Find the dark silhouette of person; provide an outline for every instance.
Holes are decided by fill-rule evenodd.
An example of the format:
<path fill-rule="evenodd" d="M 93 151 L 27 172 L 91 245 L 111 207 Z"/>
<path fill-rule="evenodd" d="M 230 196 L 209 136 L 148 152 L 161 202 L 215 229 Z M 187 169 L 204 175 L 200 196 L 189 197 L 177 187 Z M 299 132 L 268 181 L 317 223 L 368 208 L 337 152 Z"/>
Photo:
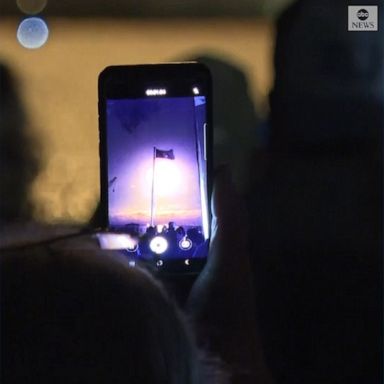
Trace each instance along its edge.
<path fill-rule="evenodd" d="M 28 125 L 25 111 L 19 95 L 15 79 L 10 69 L 4 64 L 0 64 L 0 180 L 0 223 L 4 223 L 29 221 L 33 220 L 33 206 L 31 196 L 31 184 L 37 175 L 39 168 L 38 147 L 37 142 L 28 130 Z"/>
<path fill-rule="evenodd" d="M 175 226 L 174 221 L 173 223 L 172 221 L 168 223 L 168 231 L 171 230 L 175 231 L 173 230 L 175 230 Z"/>
<path fill-rule="evenodd" d="M 49 249 L 35 248 L 4 253 L 1 258 L 1 306 L 2 310 L 1 333 L 2 337 L 1 372 L 2 384 L 27 382 L 52 383 L 128 383 L 132 384 L 181 383 L 197 384 L 203 382 L 203 370 L 194 340 L 181 314 L 160 285 L 146 272 L 138 268 L 130 268 L 124 257 L 96 251 L 63 250 L 53 247 Z"/>
<path fill-rule="evenodd" d="M 278 383 L 380 383 L 381 366 L 382 304 L 381 272 L 382 268 L 382 144 L 384 96 L 384 39 L 382 30 L 373 34 L 347 32 L 347 2 L 327 1 L 298 1 L 288 8 L 278 20 L 275 54 L 275 83 L 270 97 L 271 111 L 269 122 L 270 138 L 266 155 L 268 160 L 262 179 L 256 180 L 251 197 L 252 246 L 259 318 L 268 362 Z"/>
<path fill-rule="evenodd" d="M 176 229 L 177 237 L 178 235 L 178 240 L 182 240 L 180 239 L 183 238 L 185 235 L 185 231 L 183 227 L 181 226 L 180 226 Z"/>
<path fill-rule="evenodd" d="M 174 226 L 174 222 L 169 222 L 167 230 L 165 234 L 165 237 L 168 242 L 168 248 L 166 254 L 166 256 L 175 257 L 177 257 L 178 249 L 177 234 Z"/>
<path fill-rule="evenodd" d="M 197 246 L 204 242 L 204 238 L 202 234 L 198 229 L 194 227 L 187 230 L 187 237 L 193 242 L 194 246 Z"/>
<path fill-rule="evenodd" d="M 150 242 L 156 235 L 157 234 L 156 229 L 154 226 L 149 226 L 146 231 L 144 235 L 141 236 L 139 240 L 139 244 L 140 254 L 145 258 L 151 258 L 153 253 L 151 249 L 150 248 Z"/>

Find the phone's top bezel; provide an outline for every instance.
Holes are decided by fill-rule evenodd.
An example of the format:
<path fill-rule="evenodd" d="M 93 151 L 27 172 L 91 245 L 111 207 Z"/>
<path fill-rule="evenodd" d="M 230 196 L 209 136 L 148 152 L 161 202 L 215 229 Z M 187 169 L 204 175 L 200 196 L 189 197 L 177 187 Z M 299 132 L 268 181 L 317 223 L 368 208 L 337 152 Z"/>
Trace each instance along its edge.
<path fill-rule="evenodd" d="M 99 112 L 99 130 L 100 178 L 101 193 L 100 198 L 100 219 L 97 224 L 105 231 L 109 230 L 108 193 L 108 168 L 106 122 L 106 100 L 111 99 L 127 99 L 157 97 L 182 97 L 205 96 L 207 109 L 206 149 L 207 153 L 208 197 L 210 201 L 212 190 L 212 173 L 213 169 L 212 156 L 213 135 L 212 130 L 212 89 L 210 72 L 205 65 L 195 62 L 184 62 L 180 63 L 153 64 L 137 65 L 111 66 L 104 69 L 99 75 L 98 88 L 99 102 L 98 106 Z M 166 95 L 149 96 L 144 92 L 148 89 L 167 89 Z M 194 94 L 192 89 L 197 86 L 199 90 L 199 95 Z"/>
<path fill-rule="evenodd" d="M 102 71 L 99 76 L 99 100 L 101 100 L 100 95 L 107 99 L 140 98 L 157 97 L 176 97 L 199 96 L 193 94 L 192 88 L 199 85 L 199 95 L 209 97 L 211 93 L 211 79 L 209 70 L 205 65 L 195 62 L 185 62 L 181 63 L 153 64 L 118 66 L 109 66 Z M 148 96 L 144 91 L 155 88 L 168 90 L 166 95 Z"/>

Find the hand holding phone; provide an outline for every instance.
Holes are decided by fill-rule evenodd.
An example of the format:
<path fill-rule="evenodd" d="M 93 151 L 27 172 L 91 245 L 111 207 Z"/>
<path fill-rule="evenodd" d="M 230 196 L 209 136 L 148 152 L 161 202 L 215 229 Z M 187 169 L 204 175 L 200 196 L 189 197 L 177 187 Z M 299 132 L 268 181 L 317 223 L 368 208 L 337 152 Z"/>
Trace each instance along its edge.
<path fill-rule="evenodd" d="M 231 375 L 231 383 L 256 383 L 273 384 L 274 381 L 265 361 L 264 352 L 258 327 L 257 314 L 251 258 L 249 251 L 249 233 L 244 228 L 244 224 L 249 223 L 249 219 L 244 198 L 237 192 L 228 167 L 221 167 L 215 174 L 212 202 L 212 209 L 213 217 L 212 221 L 211 242 L 208 261 L 203 270 L 195 281 L 189 296 L 186 307 L 190 319 L 193 323 L 202 347 L 214 356 L 218 356 Z"/>

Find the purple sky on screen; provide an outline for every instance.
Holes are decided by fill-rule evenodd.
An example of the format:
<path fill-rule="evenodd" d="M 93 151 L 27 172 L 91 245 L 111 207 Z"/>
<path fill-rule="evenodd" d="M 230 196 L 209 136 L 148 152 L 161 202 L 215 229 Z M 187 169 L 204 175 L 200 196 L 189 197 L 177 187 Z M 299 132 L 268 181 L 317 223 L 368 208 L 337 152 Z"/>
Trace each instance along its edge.
<path fill-rule="evenodd" d="M 196 141 L 195 110 L 193 97 L 184 97 L 180 98 L 157 98 L 108 100 L 107 109 L 108 171 L 108 181 L 114 180 L 109 189 L 109 207 L 110 223 L 115 226 L 133 222 L 143 225 L 150 223 L 151 197 L 151 191 L 153 172 L 153 148 L 164 150 L 173 150 L 174 159 L 156 158 L 154 198 L 155 214 L 154 224 L 165 224 L 172 220 L 178 225 L 201 225 L 201 209 L 198 168 L 196 152 Z"/>

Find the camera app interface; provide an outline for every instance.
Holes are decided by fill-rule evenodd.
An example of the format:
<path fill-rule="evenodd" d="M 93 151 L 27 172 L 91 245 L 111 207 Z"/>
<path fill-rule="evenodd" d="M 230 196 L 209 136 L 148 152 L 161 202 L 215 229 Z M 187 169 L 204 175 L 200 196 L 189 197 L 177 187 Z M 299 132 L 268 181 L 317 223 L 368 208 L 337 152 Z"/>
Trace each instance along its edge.
<path fill-rule="evenodd" d="M 181 259 L 202 258 L 207 256 L 208 232 L 207 176 L 205 146 L 206 102 L 205 96 L 175 97 L 153 97 L 134 99 L 107 99 L 108 194 L 109 224 L 111 229 L 124 233 L 124 238 L 118 248 L 126 250 L 131 256 L 146 260 L 155 260 L 158 266 L 167 259 Z"/>

